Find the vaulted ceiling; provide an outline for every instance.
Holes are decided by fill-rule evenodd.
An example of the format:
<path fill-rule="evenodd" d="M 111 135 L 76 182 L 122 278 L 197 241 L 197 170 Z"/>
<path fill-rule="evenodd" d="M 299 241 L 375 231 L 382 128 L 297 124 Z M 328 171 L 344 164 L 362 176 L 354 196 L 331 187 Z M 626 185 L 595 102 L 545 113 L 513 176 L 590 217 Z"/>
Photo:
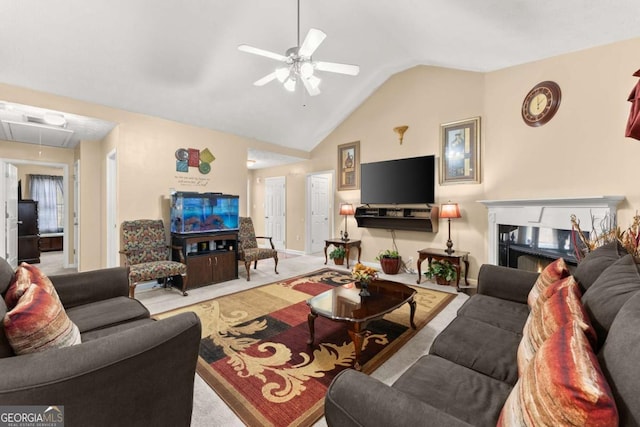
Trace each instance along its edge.
<path fill-rule="evenodd" d="M 0 0 L 0 82 L 240 135 L 288 147 L 310 151 L 392 74 L 419 64 L 480 71 L 490 71 L 582 49 L 640 36 L 640 1 L 558 0 L 344 0 L 300 1 L 300 31 L 303 38 L 309 28 L 319 28 L 328 35 L 312 59 L 357 64 L 361 70 L 357 77 L 318 72 L 322 79 L 320 96 L 310 97 L 300 88 L 294 93 L 287 92 L 276 80 L 260 88 L 251 83 L 275 70 L 278 61 L 237 51 L 237 46 L 244 43 L 282 54 L 296 43 L 297 0 L 103 0 L 79 1 Z"/>

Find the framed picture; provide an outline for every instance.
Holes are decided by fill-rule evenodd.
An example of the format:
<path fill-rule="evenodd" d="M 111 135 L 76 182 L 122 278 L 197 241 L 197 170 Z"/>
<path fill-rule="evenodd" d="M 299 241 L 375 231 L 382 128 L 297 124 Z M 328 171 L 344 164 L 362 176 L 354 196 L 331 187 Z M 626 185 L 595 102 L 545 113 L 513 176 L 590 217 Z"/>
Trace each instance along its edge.
<path fill-rule="evenodd" d="M 441 126 L 440 175 L 440 184 L 476 183 L 480 183 L 480 116 L 469 119 L 443 124 Z"/>
<path fill-rule="evenodd" d="M 338 147 L 338 191 L 359 189 L 360 183 L 359 169 L 360 164 L 359 141 L 340 145 Z"/>

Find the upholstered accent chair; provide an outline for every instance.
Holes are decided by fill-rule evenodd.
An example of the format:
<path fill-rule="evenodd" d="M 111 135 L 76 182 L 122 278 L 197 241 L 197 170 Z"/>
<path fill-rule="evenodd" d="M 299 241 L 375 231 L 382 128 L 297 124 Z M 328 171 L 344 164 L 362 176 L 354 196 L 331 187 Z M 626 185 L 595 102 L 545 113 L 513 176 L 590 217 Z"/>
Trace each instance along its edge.
<path fill-rule="evenodd" d="M 182 292 L 186 297 L 187 277 L 186 263 L 179 247 L 173 247 L 180 256 L 180 262 L 170 260 L 170 251 L 171 247 L 167 245 L 163 220 L 140 219 L 142 220 L 123 221 L 122 226 L 122 248 L 120 252 L 125 258 L 125 264 L 129 269 L 129 297 L 134 298 L 135 288 L 139 282 L 157 279 L 162 279 L 166 288 L 168 278 L 178 276 L 182 277 Z"/>
<path fill-rule="evenodd" d="M 256 269 L 258 260 L 273 258 L 275 262 L 274 272 L 278 274 L 277 268 L 278 260 L 278 256 L 271 237 L 256 236 L 253 223 L 251 217 L 240 217 L 240 223 L 238 239 L 238 258 L 244 262 L 247 273 L 247 281 L 250 281 L 250 264 L 254 261 L 254 269 Z M 271 248 L 264 248 L 258 247 L 257 239 L 268 239 Z"/>

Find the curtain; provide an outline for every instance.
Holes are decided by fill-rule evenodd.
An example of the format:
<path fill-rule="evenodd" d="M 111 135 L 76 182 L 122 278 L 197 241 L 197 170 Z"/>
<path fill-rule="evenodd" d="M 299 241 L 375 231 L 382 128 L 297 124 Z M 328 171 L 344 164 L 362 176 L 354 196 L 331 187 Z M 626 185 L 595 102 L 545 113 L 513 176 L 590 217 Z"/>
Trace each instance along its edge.
<path fill-rule="evenodd" d="M 51 233 L 63 231 L 59 226 L 58 215 L 58 204 L 63 202 L 58 200 L 58 193 L 63 194 L 63 176 L 37 175 L 30 175 L 30 193 L 32 199 L 38 201 L 38 221 L 40 233 Z"/>

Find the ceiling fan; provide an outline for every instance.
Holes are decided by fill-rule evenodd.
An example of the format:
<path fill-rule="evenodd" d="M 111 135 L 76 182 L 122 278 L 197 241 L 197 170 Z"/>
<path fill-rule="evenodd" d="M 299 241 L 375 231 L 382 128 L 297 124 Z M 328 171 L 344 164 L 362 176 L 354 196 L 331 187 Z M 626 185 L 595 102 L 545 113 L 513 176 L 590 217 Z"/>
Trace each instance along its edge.
<path fill-rule="evenodd" d="M 297 82 L 301 81 L 309 95 L 314 96 L 320 93 L 319 85 L 321 80 L 315 74 L 315 70 L 344 74 L 354 76 L 359 74 L 359 66 L 332 62 L 314 61 L 311 57 L 326 37 L 325 33 L 319 29 L 311 28 L 308 32 L 302 44 L 300 44 L 300 0 L 298 0 L 297 31 L 297 46 L 289 48 L 283 55 L 244 44 L 238 46 L 239 50 L 245 52 L 262 56 L 282 62 L 283 64 L 273 72 L 254 82 L 254 86 L 262 86 L 276 79 L 289 91 L 294 92 Z"/>

